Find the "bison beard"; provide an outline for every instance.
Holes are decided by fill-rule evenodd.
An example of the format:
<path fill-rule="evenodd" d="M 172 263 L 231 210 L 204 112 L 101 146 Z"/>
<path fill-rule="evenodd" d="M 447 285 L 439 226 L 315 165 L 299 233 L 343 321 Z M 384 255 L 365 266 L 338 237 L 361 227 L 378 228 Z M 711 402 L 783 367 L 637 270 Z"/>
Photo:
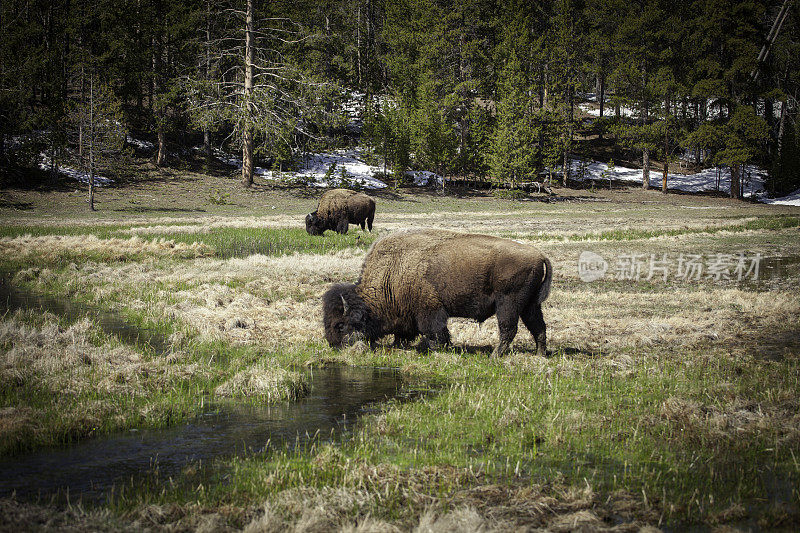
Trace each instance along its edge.
<path fill-rule="evenodd" d="M 519 318 L 536 340 L 538 354 L 546 355 L 546 328 L 540 305 L 549 295 L 552 273 L 550 261 L 537 249 L 512 241 L 489 236 L 434 230 L 397 232 L 376 242 L 366 256 L 359 281 L 355 284 L 336 284 L 323 295 L 323 320 L 326 338 L 331 346 L 337 347 L 362 338 L 372 345 L 383 336 L 394 333 L 396 345 L 411 342 L 421 333 L 424 338 L 421 347 L 449 344 L 451 338 L 446 324 L 449 317 L 473 318 L 481 322 L 497 314 L 500 341 L 492 355 L 501 355 L 507 351 L 517 332 Z"/>

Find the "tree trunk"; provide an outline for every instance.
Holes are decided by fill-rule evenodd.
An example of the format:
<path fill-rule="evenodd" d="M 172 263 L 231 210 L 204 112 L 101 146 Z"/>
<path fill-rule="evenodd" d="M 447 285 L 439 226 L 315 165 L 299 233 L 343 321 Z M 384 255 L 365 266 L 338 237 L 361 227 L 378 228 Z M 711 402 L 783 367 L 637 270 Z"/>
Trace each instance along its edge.
<path fill-rule="evenodd" d="M 208 0 L 206 2 L 206 22 L 205 35 L 206 40 L 205 47 L 205 63 L 204 68 L 206 81 L 210 83 L 211 71 L 211 53 L 210 49 L 211 45 L 211 2 Z M 206 124 L 203 129 L 203 145 L 205 157 L 205 163 L 207 169 L 210 165 L 212 156 L 211 138 L 210 127 Z"/>
<path fill-rule="evenodd" d="M 78 153 L 79 169 L 83 171 L 86 167 L 85 163 L 84 142 L 84 126 L 85 114 L 81 113 L 78 126 Z M 85 101 L 85 71 L 83 66 L 81 66 L 80 85 L 80 101 L 82 105 Z"/>
<path fill-rule="evenodd" d="M 253 56 L 254 52 L 253 47 L 253 0 L 247 0 L 246 27 L 245 50 L 245 73 L 244 88 L 245 110 L 245 119 L 243 137 L 242 182 L 245 187 L 250 187 L 253 182 L 253 138 L 251 122 L 252 122 L 253 105 L 252 98 L 254 82 L 253 75 Z"/>
<path fill-rule="evenodd" d="M 210 165 L 212 158 L 212 149 L 210 135 L 210 131 L 208 127 L 204 127 L 203 132 L 203 149 L 205 157 L 205 164 L 207 167 Z"/>
<path fill-rule="evenodd" d="M 571 170 L 571 163 L 569 157 L 569 150 L 571 146 L 572 136 L 573 136 L 572 125 L 573 110 L 572 105 L 572 98 L 570 94 L 570 109 L 568 118 L 569 122 L 566 141 L 564 147 L 563 162 L 562 166 L 563 184 L 566 187 L 570 178 Z"/>
<path fill-rule="evenodd" d="M 571 83 L 567 89 L 569 106 L 567 139 L 566 140 L 563 161 L 563 177 L 564 185 L 566 188 L 569 177 L 570 179 L 571 166 L 569 158 L 569 150 L 571 146 L 573 135 L 574 104 L 573 91 Z"/>
<path fill-rule="evenodd" d="M 600 104 L 599 115 L 600 119 L 602 119 L 604 115 L 604 111 L 605 81 L 605 73 L 601 71 L 599 86 L 600 84 L 599 99 L 599 106 Z M 601 128 L 598 135 L 598 139 L 602 141 L 603 139 L 603 133 Z"/>
<path fill-rule="evenodd" d="M 158 119 L 159 121 L 157 131 L 157 135 L 158 147 L 156 165 L 160 167 L 165 165 L 166 161 L 165 133 L 163 123 L 163 117 Z"/>
<path fill-rule="evenodd" d="M 89 107 L 90 111 L 89 126 L 90 129 L 89 134 L 89 203 L 90 210 L 94 211 L 94 179 L 95 175 L 94 154 L 94 106 L 93 79 L 90 79 L 90 94 Z"/>
<path fill-rule="evenodd" d="M 468 116 L 470 105 L 469 93 L 467 91 L 465 82 L 468 74 L 468 66 L 466 60 L 466 54 L 465 50 L 466 46 L 465 39 L 465 35 L 462 33 L 459 39 L 459 53 L 460 57 L 459 66 L 459 79 L 460 85 L 459 94 L 462 109 L 458 120 L 459 124 L 459 157 L 462 166 L 459 170 L 463 172 L 468 165 L 466 161 L 468 132 L 469 123 Z"/>
<path fill-rule="evenodd" d="M 662 183 L 662 193 L 666 194 L 668 191 L 667 184 L 668 186 L 669 156 L 669 128 L 668 121 L 670 114 L 670 99 L 668 95 L 665 100 L 665 117 L 664 156 L 663 174 Z"/>
<path fill-rule="evenodd" d="M 604 106 L 605 84 L 605 73 L 601 71 L 599 82 L 599 107 L 600 105 L 599 113 L 599 117 L 603 119 L 604 113 Z M 602 132 L 600 137 L 602 140 Z"/>
<path fill-rule="evenodd" d="M 548 107 L 548 65 L 546 62 L 543 66 L 543 83 L 542 104 L 542 108 L 545 109 Z"/>
<path fill-rule="evenodd" d="M 643 168 L 642 188 L 646 190 L 649 189 L 650 160 L 650 151 L 649 147 L 645 147 L 642 154 Z M 646 101 L 644 105 L 641 123 L 643 125 L 648 124 L 649 108 Z"/>
<path fill-rule="evenodd" d="M 164 165 L 166 161 L 166 155 L 164 125 L 163 106 L 163 101 L 157 104 L 158 96 L 162 89 L 162 81 L 161 77 L 164 58 L 162 57 L 164 44 L 163 37 L 160 33 L 154 33 L 152 40 L 152 82 L 151 109 L 153 112 L 156 120 L 157 140 L 158 145 L 156 155 L 156 165 L 160 167 Z M 163 18 L 159 9 L 157 8 L 156 17 Z"/>
<path fill-rule="evenodd" d="M 770 186 L 770 193 L 774 195 L 777 190 L 775 180 L 775 178 L 782 178 L 781 174 L 784 172 L 782 163 L 783 141 L 785 127 L 786 111 L 786 101 L 781 101 L 781 105 L 777 137 L 776 142 L 775 159 L 778 163 L 777 167 L 780 174 L 769 180 Z"/>
<path fill-rule="evenodd" d="M 730 170 L 731 177 L 730 182 L 730 197 L 736 199 L 740 199 L 740 165 L 736 164 L 737 165 L 731 165 Z"/>
<path fill-rule="evenodd" d="M 356 67 L 357 79 L 357 87 L 362 88 L 362 69 L 361 46 L 361 8 L 360 3 L 357 8 L 356 25 L 356 57 L 357 63 Z"/>

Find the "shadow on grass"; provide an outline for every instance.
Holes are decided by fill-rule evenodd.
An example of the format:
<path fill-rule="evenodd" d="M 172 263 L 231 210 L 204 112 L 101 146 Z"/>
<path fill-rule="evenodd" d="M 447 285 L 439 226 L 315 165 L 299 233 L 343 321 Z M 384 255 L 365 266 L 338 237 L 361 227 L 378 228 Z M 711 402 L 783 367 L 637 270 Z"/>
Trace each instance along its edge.
<path fill-rule="evenodd" d="M 27 202 L 15 201 L 12 199 L 0 198 L 0 209 L 4 208 L 8 208 L 23 211 L 32 210 L 34 206 L 33 202 Z"/>

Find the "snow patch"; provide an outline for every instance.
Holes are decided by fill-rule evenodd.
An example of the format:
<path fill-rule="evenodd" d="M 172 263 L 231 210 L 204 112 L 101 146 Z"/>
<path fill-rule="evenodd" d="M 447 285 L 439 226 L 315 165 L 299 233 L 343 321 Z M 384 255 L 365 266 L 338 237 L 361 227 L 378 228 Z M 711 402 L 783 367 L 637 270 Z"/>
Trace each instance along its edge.
<path fill-rule="evenodd" d="M 761 198 L 760 201 L 767 204 L 778 205 L 783 205 L 800 206 L 800 189 L 797 190 L 784 197 L 771 199 L 767 198 Z"/>
<path fill-rule="evenodd" d="M 443 177 L 437 174 L 429 171 L 406 171 L 404 176 L 410 177 L 416 186 L 440 186 L 442 183 Z"/>
<path fill-rule="evenodd" d="M 308 153 L 301 162 L 301 169 L 297 171 L 285 171 L 271 170 L 260 167 L 254 167 L 254 174 L 261 176 L 265 179 L 285 182 L 298 183 L 318 187 L 351 187 L 369 189 L 380 189 L 388 187 L 386 183 L 373 176 L 382 171 L 381 167 L 366 164 L 362 161 L 360 152 L 356 150 L 339 150 L 331 153 Z M 237 157 L 214 148 L 213 153 L 215 157 L 223 163 L 240 169 L 242 165 L 241 157 Z M 202 150 L 202 147 L 195 147 L 195 150 Z"/>
<path fill-rule="evenodd" d="M 360 153 L 355 150 L 340 150 L 332 153 L 318 154 L 308 154 L 303 161 L 303 169 L 294 173 L 299 177 L 303 177 L 310 185 L 318 187 L 325 187 L 346 185 L 350 184 L 368 189 L 382 189 L 387 187 L 386 183 L 374 177 L 382 168 L 364 163 L 360 158 Z"/>
<path fill-rule="evenodd" d="M 154 150 L 155 146 L 152 142 L 136 139 L 128 135 L 126 138 L 126 143 L 130 145 L 134 146 L 138 149 L 148 151 Z"/>
<path fill-rule="evenodd" d="M 581 110 L 590 115 L 600 117 L 600 111 L 599 107 L 595 107 L 587 103 L 582 103 L 578 105 Z M 620 106 L 620 115 L 626 117 L 632 117 L 636 116 L 636 111 L 630 107 Z M 611 105 L 607 104 L 604 109 L 604 117 L 607 118 L 615 115 L 615 108 Z"/>
<path fill-rule="evenodd" d="M 697 173 L 691 174 L 668 173 L 668 188 L 694 193 L 718 190 L 722 192 L 730 192 L 730 169 L 726 167 L 705 169 Z M 617 166 L 612 169 L 605 163 L 589 160 L 583 181 L 594 180 L 606 180 L 610 178 L 616 181 L 633 182 L 641 184 L 643 179 L 643 170 Z M 756 166 L 748 165 L 743 175 L 745 196 L 755 195 L 760 197 L 764 193 L 766 172 Z M 663 173 L 660 169 L 650 168 L 650 187 L 661 188 Z M 571 159 L 571 176 L 576 180 L 581 181 L 578 175 L 580 161 L 576 159 Z M 719 171 L 719 188 L 717 188 L 717 175 Z"/>
<path fill-rule="evenodd" d="M 89 185 L 90 176 L 89 172 L 82 171 L 68 167 L 59 166 L 57 170 L 59 174 L 63 175 Z M 94 185 L 97 187 L 102 187 L 114 183 L 112 179 L 99 175 L 95 174 L 94 179 Z M 41 161 L 39 164 L 39 169 L 46 171 L 51 171 L 51 162 L 49 157 L 45 154 L 41 154 Z"/>

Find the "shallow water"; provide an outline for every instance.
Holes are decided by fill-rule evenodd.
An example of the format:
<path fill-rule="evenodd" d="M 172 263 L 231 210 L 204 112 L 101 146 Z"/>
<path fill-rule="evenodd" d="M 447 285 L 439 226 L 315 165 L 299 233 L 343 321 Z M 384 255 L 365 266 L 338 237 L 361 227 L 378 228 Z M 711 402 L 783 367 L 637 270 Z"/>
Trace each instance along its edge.
<path fill-rule="evenodd" d="M 414 393 L 402 393 L 403 380 L 397 369 L 379 368 L 331 367 L 312 371 L 311 393 L 303 400 L 272 405 L 237 405 L 231 402 L 214 406 L 190 423 L 171 428 L 133 431 L 91 440 L 61 448 L 48 449 L 0 460 L 0 497 L 15 495 L 26 499 L 68 492 L 71 500 L 78 498 L 88 502 L 105 500 L 114 485 L 151 474 L 157 468 L 160 479 L 176 476 L 185 466 L 199 462 L 206 463 L 216 458 L 260 451 L 304 442 L 316 433 L 324 440 L 334 438 L 349 430 L 360 415 L 378 409 L 377 403 L 401 395 L 408 397 Z"/>
<path fill-rule="evenodd" d="M 310 371 L 310 394 L 299 401 L 267 405 L 249 403 L 244 405 L 231 401 L 208 405 L 204 413 L 189 423 L 170 428 L 134 430 L 94 439 L 63 447 L 45 449 L 0 460 L 0 498 L 12 495 L 26 499 L 68 494 L 71 501 L 98 502 L 105 500 L 115 486 L 158 473 L 161 480 L 177 475 L 187 465 L 208 462 L 216 458 L 261 451 L 305 442 L 315 435 L 324 440 L 334 439 L 347 432 L 359 416 L 378 408 L 377 403 L 394 398 L 412 398 L 418 393 L 405 387 L 398 369 L 335 366 Z M 0 277 L 0 312 L 24 308 L 45 310 L 72 321 L 88 315 L 97 320 L 104 331 L 117 336 L 125 342 L 148 347 L 159 354 L 168 351 L 169 342 L 161 333 L 131 326 L 118 314 L 59 299 L 35 295 L 12 287 Z"/>

